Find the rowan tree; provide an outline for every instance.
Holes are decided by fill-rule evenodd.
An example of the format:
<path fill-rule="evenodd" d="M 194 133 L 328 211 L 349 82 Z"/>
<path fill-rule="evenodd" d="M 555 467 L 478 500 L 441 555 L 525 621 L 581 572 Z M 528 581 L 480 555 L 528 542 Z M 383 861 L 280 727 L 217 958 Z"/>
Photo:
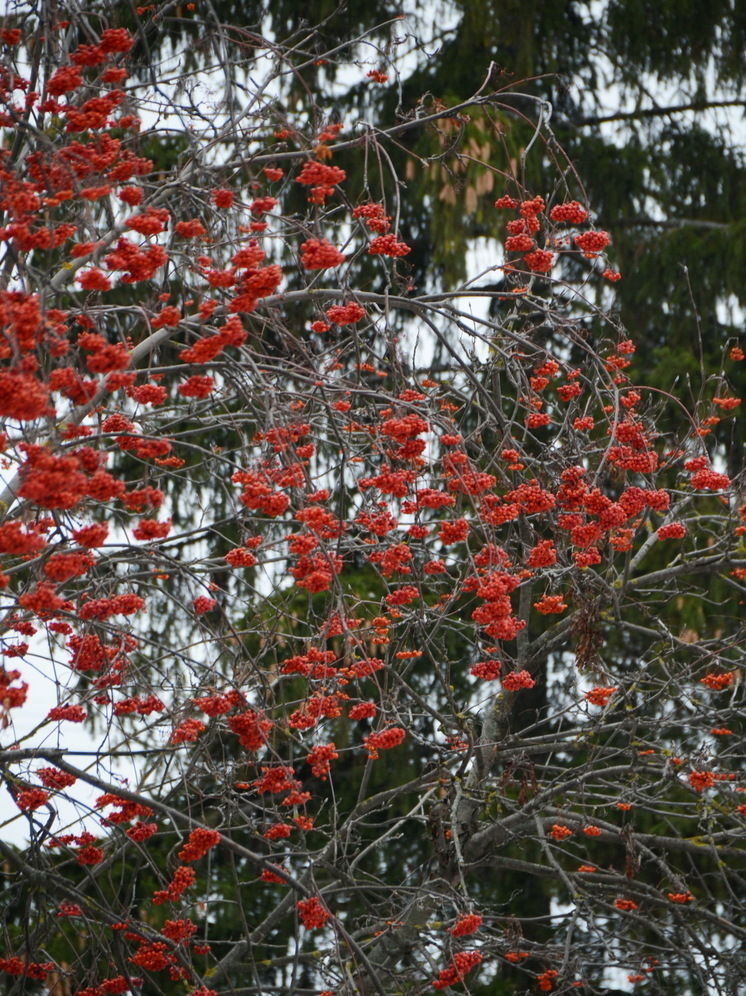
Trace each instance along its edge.
<path fill-rule="evenodd" d="M 644 993 L 736 993 L 743 974 L 742 617 L 746 507 L 734 461 L 712 429 L 737 420 L 740 401 L 730 387 L 745 353 L 729 341 L 712 369 L 702 360 L 695 399 L 650 386 L 635 360 L 635 335 L 608 306 L 617 280 L 611 218 L 599 217 L 539 100 L 487 73 L 476 93 L 454 105 L 424 99 L 384 124 L 334 115 L 310 85 L 326 63 L 356 86 L 387 87 L 384 68 L 360 69 L 367 36 L 325 45 L 323 29 L 279 37 L 223 22 L 217 59 L 194 67 L 178 47 L 181 9 L 141 7 L 126 27 L 115 7 L 19 13 L 3 25 L 0 316 L 2 452 L 3 785 L 16 838 L 1 843 L 5 892 L 3 975 L 8 990 L 91 996 L 123 992 L 387 994 L 462 987 L 478 993 L 603 992 L 606 984 Z M 504 233 L 488 267 L 449 287 L 420 281 L 404 219 L 409 192 L 399 153 L 430 141 L 443 165 L 472 119 L 484 122 L 502 156 L 471 156 L 484 177 L 480 207 Z M 526 183 L 532 154 L 555 167 L 540 190 Z M 503 136 L 532 125 L 523 168 Z M 145 51 L 161 52 L 145 81 L 134 72 Z M 29 723 L 51 686 L 56 697 Z"/>
<path fill-rule="evenodd" d="M 408 259 L 419 281 L 427 273 L 441 285 L 459 283 L 465 275 L 466 247 L 474 238 L 498 237 L 500 224 L 486 196 L 495 178 L 480 162 L 503 156 L 505 147 L 518 163 L 534 129 L 536 105 L 521 94 L 542 99 L 556 136 L 583 177 L 588 197 L 614 239 L 614 257 L 627 278 L 613 290 L 623 322 L 634 326 L 650 383 L 667 390 L 672 363 L 684 381 L 678 390 L 695 392 L 701 352 L 711 368 L 727 336 L 740 333 L 746 246 L 741 225 L 746 187 L 740 121 L 744 100 L 744 15 L 740 3 L 682 4 L 673 0 L 537 0 L 528 5 L 508 0 L 453 0 L 441 4 L 401 3 L 406 19 L 398 28 L 380 27 L 392 13 L 386 2 L 352 0 L 335 8 L 324 0 L 276 0 L 268 7 L 253 0 L 213 0 L 210 6 L 148 27 L 147 38 L 133 53 L 135 66 L 147 73 L 147 60 L 162 40 L 189 39 L 185 63 L 193 69 L 214 52 L 231 53 L 232 37 L 223 24 L 261 25 L 283 38 L 290 30 L 305 38 L 321 64 L 305 70 L 304 81 L 326 105 L 386 127 L 395 113 L 418 113 L 439 101 L 449 106 L 469 98 L 491 71 L 494 86 L 512 86 L 512 117 L 475 108 L 455 126 L 409 132 L 389 152 L 409 191 L 399 214 L 413 249 Z M 366 44 L 358 49 L 359 77 L 339 80 L 334 45 L 364 33 Z M 534 147 L 526 165 L 529 185 L 540 191 L 552 186 L 554 165 Z M 367 72 L 390 75 L 388 84 L 371 86 Z M 590 334 L 604 333 L 586 316 Z M 493 122 L 504 127 L 496 139 Z M 682 282 L 682 264 L 691 276 Z M 239 53 L 244 65 L 253 55 Z"/>

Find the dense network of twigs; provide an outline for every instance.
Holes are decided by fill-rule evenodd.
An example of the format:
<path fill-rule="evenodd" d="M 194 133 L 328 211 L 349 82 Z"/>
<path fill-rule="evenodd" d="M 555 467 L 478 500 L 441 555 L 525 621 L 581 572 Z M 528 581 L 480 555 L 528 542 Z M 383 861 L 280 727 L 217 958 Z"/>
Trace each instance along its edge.
<path fill-rule="evenodd" d="M 362 39 L 321 53 L 312 30 L 284 42 L 224 24 L 193 71 L 177 45 L 153 50 L 147 75 L 136 69 L 172 17 L 200 16 L 191 6 L 141 9 L 126 28 L 112 9 L 55 8 L 6 20 L 1 40 L 0 416 L 3 420 L 2 620 L 3 940 L 0 969 L 7 991 L 96 996 L 114 992 L 412 994 L 453 987 L 477 993 L 605 992 L 604 982 L 643 994 L 737 994 L 743 974 L 743 624 L 746 506 L 727 454 L 710 443 L 713 426 L 739 414 L 727 377 L 745 354 L 731 341 L 692 399 L 646 388 L 634 341 L 609 310 L 617 274 L 581 183 L 551 130 L 550 108 L 488 79 L 470 101 L 452 108 L 427 98 L 380 127 L 334 118 L 308 82 L 329 63 L 354 86 L 387 87 L 392 67 Z M 447 288 L 417 278 L 398 218 L 412 170 L 440 169 L 451 197 L 479 197 L 505 220 L 505 245 L 473 246 L 467 282 Z M 522 167 L 534 155 L 556 166 L 552 190 L 527 191 Z M 519 160 L 507 151 L 511 128 L 534 129 Z M 428 162 L 410 150 L 422 134 L 433 139 Z M 487 144 L 469 137 L 475 120 Z"/>

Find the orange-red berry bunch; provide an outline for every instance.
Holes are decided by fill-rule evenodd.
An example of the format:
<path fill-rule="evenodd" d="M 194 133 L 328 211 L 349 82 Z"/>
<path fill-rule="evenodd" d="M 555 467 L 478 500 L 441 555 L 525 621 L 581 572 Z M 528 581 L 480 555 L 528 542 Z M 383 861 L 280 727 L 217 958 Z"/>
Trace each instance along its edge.
<path fill-rule="evenodd" d="M 502 679 L 502 687 L 507 691 L 513 692 L 524 688 L 529 689 L 535 686 L 535 682 L 527 670 L 519 670 L 505 675 Z"/>
<path fill-rule="evenodd" d="M 197 860 L 204 856 L 209 850 L 217 845 L 220 841 L 221 837 L 218 831 L 205 828 L 197 828 L 191 832 L 187 842 L 183 848 L 178 852 L 178 857 L 185 862 L 192 862 Z"/>
<path fill-rule="evenodd" d="M 356 206 L 352 212 L 352 217 L 356 219 L 363 219 L 364 223 L 372 230 L 380 234 L 387 232 L 390 226 L 390 216 L 386 215 L 383 205 L 375 203 L 370 203 Z"/>
<path fill-rule="evenodd" d="M 462 914 L 449 932 L 452 936 L 457 937 L 466 936 L 474 933 L 480 928 L 484 918 L 480 914 L 474 913 Z"/>
<path fill-rule="evenodd" d="M 394 748 L 402 743 L 406 736 L 406 731 L 399 727 L 393 726 L 378 732 L 373 733 L 364 738 L 364 743 L 368 752 L 368 756 L 373 759 L 379 758 L 378 751 L 388 749 Z"/>
<path fill-rule="evenodd" d="M 307 270 L 317 270 L 333 268 L 345 262 L 346 258 L 344 254 L 334 246 L 326 239 L 309 239 L 301 245 L 301 264 Z"/>
<path fill-rule="evenodd" d="M 317 929 L 322 928 L 332 915 L 323 905 L 320 899 L 316 897 L 313 897 L 308 899 L 299 901 L 296 905 L 300 919 L 306 929 Z"/>
<path fill-rule="evenodd" d="M 464 951 L 455 953 L 450 964 L 444 969 L 440 971 L 438 977 L 432 984 L 435 989 L 445 989 L 462 981 L 467 974 L 483 960 L 482 954 L 477 951 Z"/>
<path fill-rule="evenodd" d="M 477 662 L 470 670 L 470 674 L 483 680 L 490 681 L 498 679 L 501 675 L 502 667 L 501 661 L 493 659 L 491 660 Z"/>
<path fill-rule="evenodd" d="M 405 243 L 397 240 L 396 236 L 392 233 L 381 235 L 370 242 L 367 252 L 371 255 L 385 255 L 391 257 L 401 257 L 406 255 L 411 251 L 411 247 Z"/>
<path fill-rule="evenodd" d="M 556 205 L 551 209 L 549 217 L 554 221 L 563 222 L 575 225 L 579 225 L 585 222 L 588 217 L 588 211 L 577 201 L 573 200 L 562 204 Z"/>
<path fill-rule="evenodd" d="M 609 234 L 605 231 L 587 231 L 575 237 L 574 242 L 577 247 L 582 250 L 586 258 L 595 258 L 611 241 Z"/>

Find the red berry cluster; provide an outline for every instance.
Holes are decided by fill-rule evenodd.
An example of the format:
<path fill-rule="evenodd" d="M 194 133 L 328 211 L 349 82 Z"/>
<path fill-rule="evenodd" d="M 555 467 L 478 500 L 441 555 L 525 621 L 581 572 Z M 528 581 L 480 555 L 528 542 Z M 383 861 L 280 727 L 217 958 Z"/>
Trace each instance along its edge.
<path fill-rule="evenodd" d="M 153 823 L 148 823 L 138 822 L 133 827 L 129 828 L 126 832 L 127 837 L 136 842 L 143 842 L 155 834 L 158 829 L 157 824 Z"/>
<path fill-rule="evenodd" d="M 215 694 L 203 697 L 197 697 L 192 700 L 193 704 L 199 709 L 211 717 L 227 714 L 232 708 L 246 704 L 242 694 L 236 691 L 232 691 L 224 694 Z"/>
<path fill-rule="evenodd" d="M 79 551 L 54 554 L 44 563 L 44 573 L 51 581 L 63 582 L 86 573 L 95 563 L 95 559 L 90 553 Z"/>
<path fill-rule="evenodd" d="M 506 675 L 502 679 L 502 687 L 507 691 L 513 692 L 523 688 L 529 689 L 535 686 L 535 681 L 531 677 L 528 671 L 521 670 L 516 672 L 512 672 Z"/>
<path fill-rule="evenodd" d="M 166 209 L 147 207 L 144 211 L 125 220 L 124 227 L 132 230 L 144 235 L 154 235 L 162 233 L 166 228 L 167 223 L 170 219 L 170 212 Z"/>
<path fill-rule="evenodd" d="M 610 698 L 617 690 L 617 686 L 609 687 L 605 687 L 597 686 L 587 691 L 584 696 L 587 702 L 593 705 L 605 707 Z"/>
<path fill-rule="evenodd" d="M 692 487 L 699 490 L 711 490 L 716 491 L 728 489 L 731 483 L 730 478 L 726 475 L 710 469 L 704 469 L 693 474 L 690 481 Z"/>
<path fill-rule="evenodd" d="M 580 396 L 583 392 L 583 387 L 576 382 L 569 384 L 561 385 L 557 387 L 557 396 L 564 402 L 568 402 L 574 398 Z"/>
<path fill-rule="evenodd" d="M 434 989 L 445 989 L 462 981 L 467 974 L 483 960 L 482 954 L 477 951 L 463 951 L 454 954 L 450 965 L 440 971 L 438 977 L 432 984 Z"/>
<path fill-rule="evenodd" d="M 141 519 L 138 524 L 133 530 L 133 538 L 142 541 L 150 541 L 168 536 L 172 524 L 170 519 L 161 522 L 151 519 Z"/>
<path fill-rule="evenodd" d="M 215 382 L 211 376 L 193 375 L 181 384 L 178 388 L 178 392 L 182 397 L 189 398 L 203 398 L 208 396 L 214 390 Z"/>
<path fill-rule="evenodd" d="M 352 212 L 352 217 L 356 219 L 362 218 L 370 229 L 381 234 L 385 233 L 390 228 L 390 218 L 385 212 L 384 205 L 373 203 L 356 206 Z"/>
<path fill-rule="evenodd" d="M 68 705 L 66 706 L 60 706 L 52 708 L 47 715 L 48 720 L 79 722 L 83 722 L 86 718 L 87 714 L 81 705 Z"/>
<path fill-rule="evenodd" d="M 274 794 L 289 791 L 298 787 L 300 783 L 294 779 L 294 770 L 288 766 L 278 766 L 274 767 L 262 767 L 262 775 L 251 783 L 252 788 L 261 795 L 267 793 Z"/>
<path fill-rule="evenodd" d="M 204 856 L 209 850 L 217 845 L 220 841 L 221 837 L 218 831 L 205 828 L 197 828 L 191 832 L 187 842 L 183 848 L 178 852 L 178 857 L 185 862 L 192 862 L 197 860 Z"/>
<path fill-rule="evenodd" d="M 704 676 L 699 682 L 712 690 L 719 691 L 730 686 L 733 682 L 735 677 L 735 672 L 725 672 L 718 674 L 712 673 Z"/>
<path fill-rule="evenodd" d="M 455 937 L 459 937 L 469 935 L 476 932 L 481 926 L 483 919 L 480 914 L 472 913 L 461 915 L 454 926 L 448 932 Z"/>
<path fill-rule="evenodd" d="M 522 201 L 520 205 L 520 213 L 522 217 L 527 219 L 534 218 L 539 214 L 544 211 L 545 202 L 542 196 L 538 195 L 532 199 Z"/>
<path fill-rule="evenodd" d="M 149 971 L 160 971 L 166 969 L 172 964 L 174 959 L 167 944 L 163 942 L 154 942 L 150 943 L 143 943 L 139 949 L 129 960 L 132 963 Z"/>
<path fill-rule="evenodd" d="M 364 743 L 368 753 L 369 758 L 374 759 L 378 758 L 378 751 L 388 749 L 394 748 L 402 743 L 406 736 L 406 731 L 400 727 L 392 726 L 378 732 L 371 734 L 364 738 Z"/>
<path fill-rule="evenodd" d="M 532 252 L 528 252 L 524 257 L 524 260 L 532 271 L 537 272 L 549 272 L 552 268 L 556 260 L 556 254 L 550 251 L 540 249 L 536 249 Z"/>
<path fill-rule="evenodd" d="M 48 974 L 54 970 L 55 966 L 53 962 L 39 963 L 28 961 L 24 958 L 15 956 L 7 959 L 0 957 L 0 972 L 17 976 L 24 976 L 31 979 L 40 980 L 44 980 Z"/>
<path fill-rule="evenodd" d="M 277 199 L 270 196 L 265 196 L 263 197 L 257 198 L 251 203 L 250 208 L 251 213 L 256 216 L 260 216 L 272 210 L 278 203 Z"/>
<path fill-rule="evenodd" d="M 38 788 L 30 788 L 18 792 L 15 797 L 16 804 L 21 811 L 28 812 L 33 812 L 45 803 L 50 798 L 50 794 L 42 789 Z"/>
<path fill-rule="evenodd" d="M 181 919 L 179 920 L 166 920 L 164 924 L 161 928 L 161 933 L 170 940 L 179 943 L 187 940 L 195 934 L 198 926 L 189 919 Z"/>
<path fill-rule="evenodd" d="M 332 305 L 326 312 L 326 316 L 331 323 L 341 326 L 358 323 L 365 315 L 365 310 L 355 302 L 344 305 Z"/>
<path fill-rule="evenodd" d="M 59 790 L 72 786 L 77 781 L 76 777 L 55 767 L 37 769 L 36 773 L 45 787 L 50 789 Z"/>
<path fill-rule="evenodd" d="M 181 865 L 176 869 L 172 880 L 165 890 L 160 890 L 153 893 L 153 905 L 161 905 L 168 901 L 174 902 L 181 897 L 184 892 L 193 885 L 196 880 L 196 873 L 193 869 L 185 865 Z"/>
<path fill-rule="evenodd" d="M 346 180 L 346 173 L 343 169 L 314 160 L 309 160 L 304 165 L 295 182 L 311 187 L 308 203 L 319 204 L 324 204 L 326 200 L 333 192 L 333 186 Z"/>
<path fill-rule="evenodd" d="M 96 808 L 103 808 L 111 806 L 116 807 L 116 812 L 109 814 L 106 818 L 106 823 L 118 825 L 139 818 L 144 818 L 152 816 L 153 812 L 151 808 L 141 803 L 119 797 L 111 793 L 107 793 L 97 798 L 95 804 Z"/>
<path fill-rule="evenodd" d="M 537 982 L 540 990 L 543 991 L 550 992 L 554 987 L 554 981 L 558 976 L 558 971 L 556 970 L 549 969 L 537 975 Z"/>
<path fill-rule="evenodd" d="M 173 730 L 169 739 L 169 744 L 191 743 L 196 741 L 199 736 L 206 728 L 205 724 L 198 720 L 194 719 L 186 719 Z"/>
<path fill-rule="evenodd" d="M 609 234 L 605 231 L 588 231 L 574 237 L 574 242 L 577 247 L 582 250 L 586 258 L 595 258 L 611 241 Z"/>
<path fill-rule="evenodd" d="M 288 723 L 292 728 L 301 729 L 311 729 L 322 717 L 335 718 L 341 714 L 342 710 L 337 695 L 327 695 L 317 692 L 304 702 L 301 708 L 293 712 L 288 719 Z M 347 673 L 354 674 L 353 668 L 347 669 Z"/>
<path fill-rule="evenodd" d="M 525 565 L 530 568 L 543 568 L 553 566 L 557 560 L 557 554 L 552 539 L 539 541 L 536 545 L 530 552 Z"/>
<path fill-rule="evenodd" d="M 535 242 L 529 235 L 523 234 L 510 236 L 505 242 L 505 247 L 508 252 L 528 252 L 535 248 Z"/>
<path fill-rule="evenodd" d="M 691 785 L 696 791 L 701 792 L 708 788 L 712 787 L 716 781 L 715 774 L 710 771 L 702 771 L 694 770 L 688 776 L 688 780 Z"/>
<path fill-rule="evenodd" d="M 228 723 L 231 729 L 239 738 L 240 744 L 246 749 L 252 751 L 258 750 L 266 743 L 266 736 L 272 728 L 272 723 L 268 720 L 264 719 L 263 714 L 248 710 L 229 719 Z"/>
<path fill-rule="evenodd" d="M 500 677 L 502 670 L 502 662 L 498 660 L 494 659 L 493 660 L 481 661 L 475 664 L 470 670 L 470 674 L 487 681 L 495 680 Z"/>
<path fill-rule="evenodd" d="M 77 904 L 66 902 L 61 902 L 58 907 L 57 917 L 62 918 L 69 917 L 74 918 L 83 916 L 83 909 Z"/>
<path fill-rule="evenodd" d="M 541 224 L 538 217 L 545 209 L 544 199 L 540 196 L 520 202 L 507 195 L 496 200 L 495 206 L 500 209 L 520 210 L 521 218 L 510 221 L 507 226 L 509 234 L 505 244 L 507 252 L 523 252 L 525 262 L 531 272 L 548 273 L 554 265 L 557 255 L 548 249 L 537 248 L 533 236 L 541 230 Z M 580 225 L 588 219 L 588 212 L 577 200 L 553 206 L 549 214 L 551 221 Z M 574 237 L 575 246 L 589 258 L 594 258 L 611 242 L 607 232 L 589 231 Z M 614 280 L 620 279 L 620 275 L 608 270 L 603 274 L 607 279 Z M 569 243 L 566 239 L 556 244 L 563 245 Z"/>
<path fill-rule="evenodd" d="M 268 828 L 263 834 L 264 839 L 270 840 L 283 839 L 289 838 L 292 832 L 292 828 L 289 824 L 283 823 L 276 823 Z"/>
<path fill-rule="evenodd" d="M 314 159 L 310 159 L 303 164 L 303 168 L 295 179 L 295 183 L 301 183 L 307 187 L 314 187 L 320 184 L 330 187 L 347 179 L 347 174 L 338 166 L 329 166 L 325 163 L 321 163 Z"/>
<path fill-rule="evenodd" d="M 390 437 L 400 442 L 404 441 L 427 431 L 429 427 L 427 421 L 416 415 L 412 414 L 399 418 L 391 418 L 384 421 L 381 426 L 381 432 L 385 435 Z"/>
<path fill-rule="evenodd" d="M 465 541 L 469 534 L 469 524 L 467 520 L 462 518 L 451 521 L 443 521 L 440 525 L 438 535 L 441 542 L 445 545 L 451 545 L 456 543 Z"/>
<path fill-rule="evenodd" d="M 225 188 L 217 188 L 212 191 L 212 201 L 216 208 L 223 209 L 227 209 L 232 206 L 235 198 L 233 191 Z"/>
<path fill-rule="evenodd" d="M 553 221 L 562 222 L 566 222 L 575 225 L 583 224 L 588 217 L 588 211 L 578 202 L 573 200 L 562 204 L 556 205 L 550 211 L 550 217 Z"/>
<path fill-rule="evenodd" d="M 244 547 L 237 547 L 225 554 L 225 560 L 231 567 L 241 567 L 248 568 L 253 566 L 257 563 L 256 558 L 249 550 Z"/>
<path fill-rule="evenodd" d="M 177 306 L 170 305 L 163 308 L 155 317 L 151 319 L 151 328 L 172 327 L 176 326 L 180 323 L 182 316 L 181 311 Z M 161 389 L 165 394 L 165 389 Z"/>
<path fill-rule="evenodd" d="M 541 599 L 534 603 L 534 607 L 542 614 L 558 614 L 564 611 L 568 607 L 561 595 L 546 595 Z"/>
<path fill-rule="evenodd" d="M 332 677 L 336 672 L 336 668 L 328 672 L 324 669 L 328 667 L 337 659 L 335 651 L 321 651 L 316 648 L 310 647 L 305 654 L 294 656 L 285 660 L 282 667 L 282 674 L 291 674 L 296 673 L 315 678 Z"/>
<path fill-rule="evenodd" d="M 273 871 L 269 868 L 265 868 L 260 875 L 261 881 L 272 884 L 286 884 L 285 879 Z"/>
<path fill-rule="evenodd" d="M 541 225 L 538 219 L 535 215 L 529 214 L 527 216 L 512 220 L 506 224 L 507 233 L 512 236 L 525 235 L 532 235 L 540 231 Z"/>
<path fill-rule="evenodd" d="M 412 249 L 406 243 L 398 241 L 394 234 L 386 234 L 372 240 L 367 250 L 369 255 L 385 255 L 391 257 L 401 257 L 407 255 Z"/>
<path fill-rule="evenodd" d="M 143 980 L 135 978 L 128 979 L 121 975 L 108 979 L 104 979 L 100 984 L 100 988 L 103 993 L 114 994 L 114 996 L 119 996 L 132 988 L 141 987 L 143 984 Z"/>
<path fill-rule="evenodd" d="M 307 755 L 306 760 L 311 766 L 312 774 L 322 780 L 326 780 L 330 771 L 330 762 L 339 756 L 334 743 L 323 744 L 316 747 Z"/>
<path fill-rule="evenodd" d="M 175 232 L 183 238 L 200 238 L 207 235 L 207 230 L 203 224 L 197 219 L 177 221 L 174 227 Z"/>
<path fill-rule="evenodd" d="M 477 596 L 486 601 L 472 612 L 472 619 L 485 629 L 487 636 L 500 640 L 514 639 L 518 632 L 527 624 L 514 616 L 509 594 L 520 584 L 519 579 L 503 571 L 493 571 L 485 576 L 469 579 L 470 587 L 474 587 Z"/>
<path fill-rule="evenodd" d="M 301 264 L 307 270 L 316 270 L 332 268 L 346 262 L 346 256 L 326 239 L 309 239 L 301 245 Z"/>
<path fill-rule="evenodd" d="M 372 718 L 376 715 L 377 707 L 375 703 L 371 701 L 359 703 L 350 709 L 348 715 L 350 719 L 357 720 Z"/>
<path fill-rule="evenodd" d="M 357 678 L 364 678 L 384 668 L 384 662 L 379 658 L 368 657 L 359 661 L 355 661 L 350 667 L 342 669 L 342 673 L 346 676 Z"/>
<path fill-rule="evenodd" d="M 386 596 L 385 601 L 390 607 L 406 605 L 418 599 L 420 596 L 418 589 L 410 585 L 406 585 L 393 592 Z"/>
<path fill-rule="evenodd" d="M 100 864 L 104 859 L 104 852 L 99 848 L 92 845 L 81 847 L 77 854 L 78 863 L 82 865 L 93 865 Z"/>
<path fill-rule="evenodd" d="M 298 560 L 296 566 L 289 569 L 289 573 L 295 578 L 295 584 L 299 587 L 304 588 L 311 592 L 318 592 L 328 590 L 335 575 L 339 573 L 342 567 L 342 560 L 337 554 L 317 554 L 312 556 L 301 556 Z"/>
<path fill-rule="evenodd" d="M 659 540 L 672 539 L 680 539 L 687 535 L 687 527 L 681 523 L 670 523 L 661 527 L 657 531 L 657 537 Z"/>
<path fill-rule="evenodd" d="M 300 919 L 306 929 L 317 929 L 322 928 L 332 915 L 323 905 L 320 899 L 316 897 L 313 897 L 308 899 L 299 901 L 296 905 Z"/>

